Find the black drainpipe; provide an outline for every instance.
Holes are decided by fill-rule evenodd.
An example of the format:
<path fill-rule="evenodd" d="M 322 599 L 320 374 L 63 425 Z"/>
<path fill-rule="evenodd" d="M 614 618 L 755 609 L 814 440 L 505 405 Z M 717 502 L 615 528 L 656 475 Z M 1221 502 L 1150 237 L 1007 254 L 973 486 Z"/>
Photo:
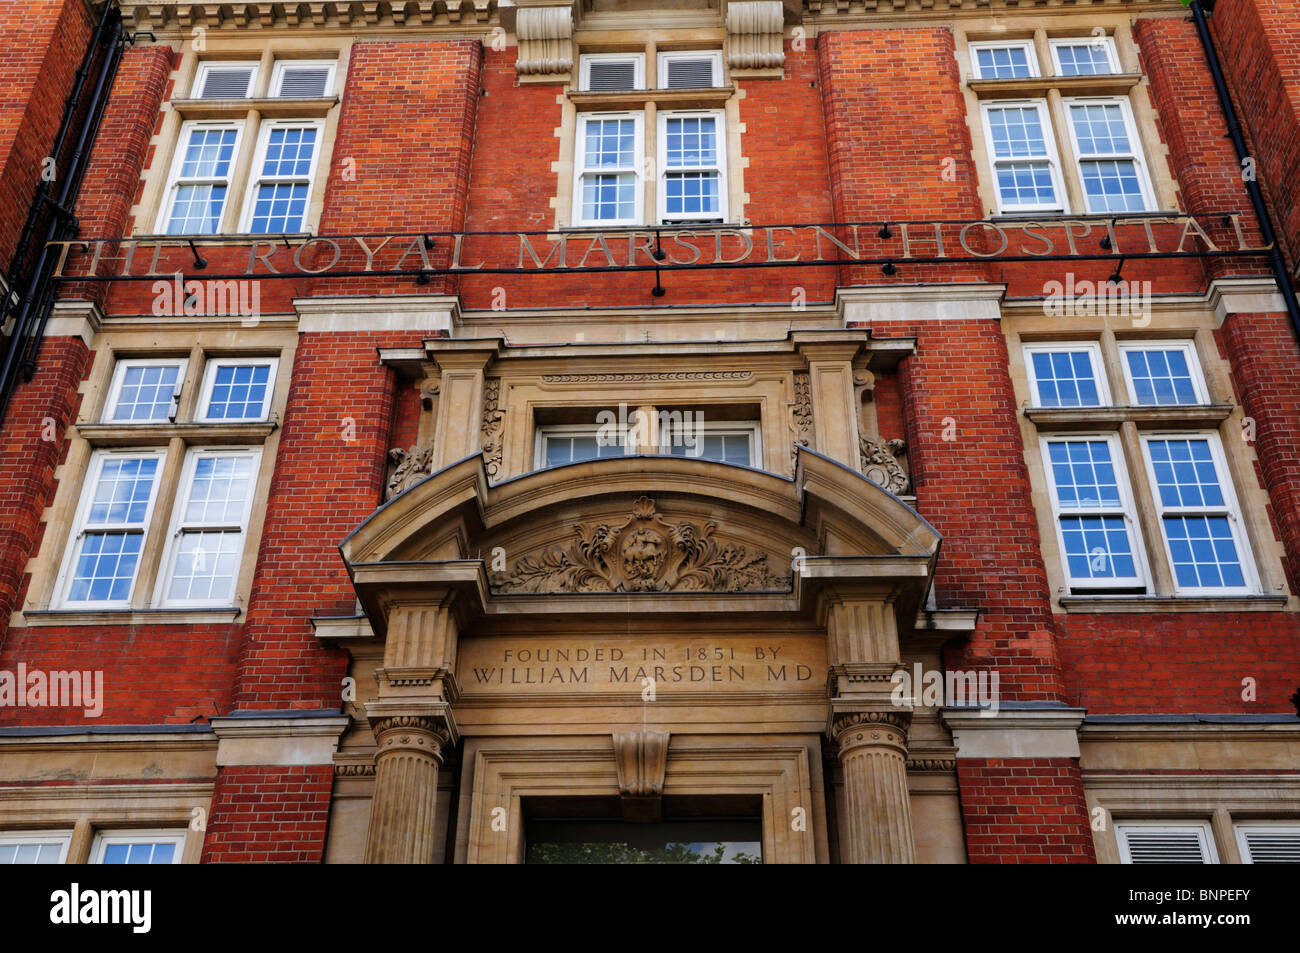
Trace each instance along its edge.
<path fill-rule="evenodd" d="M 121 15 L 114 0 L 107 1 L 92 41 L 77 72 L 51 152 L 61 184 L 56 198 L 50 196 L 46 181 L 41 181 L 9 271 L 10 295 L 0 316 L 17 309 L 0 368 L 0 423 L 21 377 L 30 381 L 36 367 L 36 361 L 57 285 L 50 277 L 58 253 L 51 250 L 50 242 L 73 240 L 80 229 L 73 212 L 108 97 L 126 43 Z M 80 128 L 76 128 L 82 97 L 97 55 L 100 60 L 91 97 L 86 104 Z M 29 244 L 45 218 L 44 240 L 36 252 L 36 262 L 28 268 Z M 65 162 L 62 156 L 67 141 L 75 131 L 76 139 L 73 151 Z"/>
<path fill-rule="evenodd" d="M 1223 111 L 1226 117 L 1228 129 L 1241 163 L 1250 157 L 1223 75 L 1219 59 L 1209 31 L 1206 12 L 1213 13 L 1215 0 L 1193 0 L 1190 7 L 1209 65 Z M 1264 241 L 1267 245 L 1276 282 L 1283 297 L 1296 335 L 1300 339 L 1300 308 L 1256 175 L 1244 182 L 1251 199 Z"/>

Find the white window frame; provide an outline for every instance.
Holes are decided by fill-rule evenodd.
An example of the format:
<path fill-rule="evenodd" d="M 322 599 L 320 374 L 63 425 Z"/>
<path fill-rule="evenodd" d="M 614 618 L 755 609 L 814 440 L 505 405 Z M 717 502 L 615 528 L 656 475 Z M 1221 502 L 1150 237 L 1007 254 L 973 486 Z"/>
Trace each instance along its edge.
<path fill-rule="evenodd" d="M 761 469 L 762 463 L 761 430 L 757 421 L 707 421 L 703 425 L 703 432 L 698 436 L 742 434 L 750 438 L 750 458 L 748 466 Z M 670 443 L 671 435 L 666 428 L 660 427 L 659 454 L 672 455 Z M 706 460 L 703 456 L 687 455 L 678 458 L 699 460 L 707 462 L 722 462 Z"/>
<path fill-rule="evenodd" d="M 1049 40 L 1052 58 L 1053 69 L 1056 76 L 1064 76 L 1059 52 L 1061 47 L 1088 46 L 1100 46 L 1104 48 L 1110 68 L 1110 74 L 1070 74 L 1074 75 L 1112 75 L 1120 73 L 1120 66 L 1113 36 L 1107 35 L 1092 35 L 1088 36 L 1053 38 Z"/>
<path fill-rule="evenodd" d="M 540 470 L 548 466 L 546 462 L 546 440 L 553 438 L 584 437 L 595 437 L 604 425 L 598 424 L 580 424 L 576 425 L 541 425 L 536 428 L 534 459 L 534 469 Z M 633 451 L 626 438 L 633 432 L 634 428 L 629 425 L 622 444 L 623 455 L 630 455 Z"/>
<path fill-rule="evenodd" d="M 58 844 L 60 848 L 59 856 L 55 864 L 66 864 L 70 844 L 73 832 L 64 830 L 52 831 L 14 831 L 0 832 L 0 846 L 13 846 Z"/>
<path fill-rule="evenodd" d="M 320 98 L 329 98 L 335 95 L 335 86 L 337 71 L 337 60 L 309 60 L 281 59 L 274 62 L 271 83 L 267 95 L 272 98 L 281 98 L 281 89 L 285 71 L 289 68 L 325 68 L 329 70 L 324 92 Z"/>
<path fill-rule="evenodd" d="M 277 380 L 278 366 L 278 357 L 232 357 L 230 358 L 211 358 L 207 360 L 196 413 L 196 422 L 205 423 L 250 423 L 265 422 L 268 418 Z M 221 367 L 265 364 L 270 366 L 267 388 L 260 416 L 252 418 L 209 417 L 208 412 L 217 370 Z"/>
<path fill-rule="evenodd" d="M 691 87 L 699 89 L 709 88 L 716 89 L 722 87 L 724 82 L 722 54 L 720 50 L 697 50 L 693 51 L 679 50 L 680 51 L 660 52 L 657 56 L 657 84 L 660 89 L 668 89 L 666 82 L 669 62 L 674 59 L 709 59 L 712 65 L 712 84 L 708 87 Z"/>
<path fill-rule="evenodd" d="M 584 112 L 578 114 L 574 161 L 573 207 L 572 211 L 574 224 L 581 227 L 610 227 L 642 224 L 644 219 L 645 167 L 644 134 L 645 116 L 643 111 L 619 111 L 615 112 Z M 636 181 L 634 192 L 634 211 L 632 218 L 609 220 L 588 220 L 583 217 L 583 179 L 587 171 L 585 167 L 586 145 L 586 130 L 589 122 L 610 119 L 632 119 L 634 123 L 633 167 L 629 170 L 592 170 L 591 174 L 633 174 Z"/>
<path fill-rule="evenodd" d="M 1165 556 L 1176 596 L 1251 595 L 1261 591 L 1254 556 L 1246 531 L 1231 472 L 1227 465 L 1219 434 L 1213 431 L 1188 430 L 1144 432 L 1139 434 L 1142 455 Z M 1241 587 L 1183 587 L 1178 584 L 1170 545 L 1164 526 L 1164 515 L 1199 515 L 1227 516 L 1239 558 L 1245 585 Z M 1162 502 L 1149 447 L 1151 440 L 1207 440 L 1225 503 L 1221 508 L 1198 507 L 1194 508 L 1166 507 Z"/>
<path fill-rule="evenodd" d="M 1133 864 L 1127 839 L 1129 829 L 1155 832 L 1191 829 L 1199 831 L 1203 854 L 1208 864 L 1218 864 L 1219 860 L 1210 822 L 1201 821 L 1162 820 L 1151 821 L 1117 822 L 1115 826 L 1116 840 L 1122 864 Z"/>
<path fill-rule="evenodd" d="M 223 233 L 223 223 L 228 219 L 233 195 L 233 180 L 244 138 L 245 120 L 192 120 L 182 123 L 176 139 L 176 146 L 167 178 L 164 199 L 161 203 L 155 231 L 159 235 L 167 235 L 170 221 L 180 185 L 225 183 L 226 187 L 226 196 L 215 234 Z M 190 137 L 195 129 L 236 129 L 236 135 L 228 175 L 223 178 L 198 178 L 182 180 L 180 175 Z"/>
<path fill-rule="evenodd" d="M 307 186 L 303 217 L 299 231 L 283 234 L 304 234 L 310 232 L 311 207 L 318 168 L 324 143 L 325 125 L 323 120 L 299 119 L 263 120 L 258 131 L 258 140 L 249 174 L 239 226 L 240 233 L 249 234 L 256 209 L 257 194 L 263 184 L 289 184 L 305 182 Z M 264 176 L 262 172 L 271 133 L 277 129 L 301 129 L 312 128 L 317 131 L 316 142 L 309 171 L 306 175 L 282 176 Z M 264 234 L 278 235 L 283 233 L 272 232 Z"/>
<path fill-rule="evenodd" d="M 981 75 L 977 54 L 979 50 L 1010 48 L 1019 48 L 1025 50 L 1031 77 L 1035 78 L 1040 76 L 1040 69 L 1036 49 L 1032 38 L 1021 40 L 989 41 L 969 43 L 969 51 L 972 76 L 975 80 L 998 79 L 994 77 L 985 77 Z M 1003 77 L 1008 81 L 1013 78 Z"/>
<path fill-rule="evenodd" d="M 726 144 L 727 132 L 725 110 L 673 110 L 659 112 L 657 118 L 656 164 L 658 176 L 656 186 L 657 213 L 656 222 L 661 223 L 667 220 L 666 206 L 667 202 L 666 178 L 670 172 L 714 171 L 716 167 L 710 166 L 668 168 L 666 160 L 667 148 L 666 142 L 668 120 L 675 118 L 708 117 L 714 118 L 717 132 L 717 164 L 719 196 L 719 211 L 715 214 L 700 213 L 673 216 L 674 222 L 709 221 L 716 218 L 725 224 L 729 219 L 728 185 Z"/>
<path fill-rule="evenodd" d="M 245 95 L 236 99 L 248 99 L 252 97 L 256 87 L 261 65 L 255 60 L 227 60 L 225 61 L 203 61 L 199 63 L 191 88 L 191 99 L 199 99 L 209 72 L 215 69 L 245 68 L 250 70 L 250 75 Z"/>
<path fill-rule="evenodd" d="M 1099 342 L 1035 342 L 1023 344 L 1023 356 L 1034 408 L 1044 408 L 1039 389 L 1039 384 L 1032 358 L 1035 354 L 1046 353 L 1089 353 L 1093 374 L 1093 381 L 1098 393 L 1099 403 L 1096 407 L 1107 407 L 1113 405 Z M 1072 409 L 1068 406 L 1063 408 L 1058 406 L 1049 409 Z"/>
<path fill-rule="evenodd" d="M 1132 376 L 1128 358 L 1128 351 L 1154 350 L 1181 351 L 1186 358 L 1198 404 L 1210 404 L 1210 399 L 1194 343 L 1187 340 L 1154 340 L 1126 341 L 1117 342 L 1130 406 L 1196 406 L 1189 404 L 1164 405 L 1154 404 L 1138 405 L 1136 399 L 1136 389 Z"/>
<path fill-rule="evenodd" d="M 1003 100 L 997 99 L 980 101 L 981 121 L 992 179 L 992 186 L 999 214 L 1010 214 L 1026 212 L 1054 212 L 1069 213 L 1069 203 L 1065 188 L 1062 165 L 1057 148 L 1054 128 L 1046 99 Z M 1001 159 L 997 157 L 991 131 L 990 110 L 1008 107 L 1022 108 L 1031 106 L 1037 110 L 1047 152 L 1047 156 L 1036 158 L 1019 157 Z M 1057 202 L 1049 203 L 1005 205 L 998 182 L 999 164 L 1007 163 L 1048 162 Z"/>
<path fill-rule="evenodd" d="M 129 607 L 132 603 L 141 566 L 144 562 L 152 516 L 163 480 L 167 454 L 166 449 L 151 448 L 131 450 L 107 449 L 97 450 L 92 454 L 81 489 L 80 497 L 62 561 L 62 565 L 56 585 L 57 605 L 68 608 L 97 607 Z M 145 513 L 138 530 L 141 540 L 140 552 L 127 596 L 122 600 L 73 600 L 69 598 L 81 539 L 88 532 L 128 532 L 121 526 L 89 528 L 86 523 L 105 461 L 114 459 L 155 457 L 159 461 Z M 129 532 L 137 532 L 133 525 Z"/>
<path fill-rule="evenodd" d="M 1242 864 L 1254 864 L 1246 837 L 1246 831 L 1264 828 L 1279 828 L 1300 835 L 1300 820 L 1258 820 L 1254 821 L 1241 821 L 1234 824 L 1234 831 Z"/>
<path fill-rule="evenodd" d="M 1157 209 L 1152 182 L 1143 148 L 1143 143 L 1137 128 L 1129 99 L 1124 96 L 1087 96 L 1062 98 L 1064 120 L 1068 128 L 1074 166 L 1084 204 L 1084 214 L 1106 215 L 1111 214 L 1133 214 L 1091 210 L 1088 206 L 1089 199 L 1084 182 L 1082 167 L 1083 162 L 1111 159 L 1134 161 L 1144 204 L 1142 211 L 1153 211 Z M 1105 155 L 1082 155 L 1080 149 L 1072 113 L 1072 106 L 1093 104 L 1118 105 L 1125 123 L 1126 134 L 1132 147 L 1132 153 L 1117 153 Z"/>
<path fill-rule="evenodd" d="M 262 447 L 248 447 L 194 448 L 187 451 L 182 468 L 168 529 L 167 543 L 162 571 L 158 575 L 153 605 L 170 608 L 221 607 L 231 606 L 237 593 L 240 571 L 247 553 L 248 531 L 253 502 L 256 495 L 262 455 Z M 238 565 L 231 583 L 230 598 L 223 600 L 170 599 L 169 596 L 182 540 L 186 532 L 238 531 L 242 536 Z M 248 494 L 238 523 L 192 523 L 185 520 L 184 515 L 189 502 L 198 461 L 203 458 L 224 456 L 245 457 L 252 459 Z"/>
<path fill-rule="evenodd" d="M 101 831 L 96 833 L 92 846 L 89 863 L 94 864 L 103 864 L 106 851 L 109 846 L 118 845 L 171 843 L 175 845 L 172 864 L 180 864 L 186 841 L 186 832 L 173 829 L 159 829 L 155 830 L 123 831 Z"/>
<path fill-rule="evenodd" d="M 101 416 L 101 422 L 130 426 L 174 422 L 177 411 L 177 403 L 185 381 L 188 360 L 184 358 L 162 358 L 140 359 L 118 359 L 115 366 L 113 378 Z M 116 406 L 121 394 L 126 373 L 130 367 L 173 366 L 179 369 L 176 388 L 173 394 L 171 412 L 165 420 L 141 421 L 120 419 L 114 416 Z"/>
<path fill-rule="evenodd" d="M 1113 432 L 1083 433 L 1066 432 L 1042 434 L 1039 439 L 1040 456 L 1051 504 L 1053 526 L 1062 569 L 1069 590 L 1122 589 L 1150 589 L 1151 572 L 1147 562 L 1144 537 L 1138 520 L 1136 503 L 1119 435 Z M 1072 576 L 1061 523 L 1062 517 L 1081 516 L 1109 516 L 1122 515 L 1128 533 L 1136 577 L 1088 578 L 1076 579 Z M 1083 507 L 1061 507 L 1048 445 L 1062 442 L 1106 442 L 1111 455 L 1111 464 L 1115 471 L 1120 501 L 1119 508 Z"/>
<path fill-rule="evenodd" d="M 645 72 L 645 52 L 628 52 L 624 53 L 599 53 L 581 54 L 579 58 L 579 91 L 590 92 L 590 68 L 593 63 L 599 62 L 622 61 L 632 61 L 634 65 L 634 90 L 642 90 L 646 89 Z"/>

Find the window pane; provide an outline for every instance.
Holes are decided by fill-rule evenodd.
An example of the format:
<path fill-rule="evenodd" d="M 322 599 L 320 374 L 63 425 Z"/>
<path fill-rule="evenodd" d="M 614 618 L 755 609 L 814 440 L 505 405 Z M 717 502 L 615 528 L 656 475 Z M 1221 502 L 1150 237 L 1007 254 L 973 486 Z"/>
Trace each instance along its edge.
<path fill-rule="evenodd" d="M 601 458 L 615 457 L 624 455 L 624 449 L 622 444 L 599 439 L 595 434 L 588 436 L 545 436 L 545 466 L 552 466 Z"/>
<path fill-rule="evenodd" d="M 1186 354 L 1182 349 L 1126 350 L 1127 360 L 1134 388 L 1135 397 L 1137 405 L 1172 405 L 1197 403 L 1197 397 Z"/>
<path fill-rule="evenodd" d="M 61 844 L 57 842 L 38 843 L 8 844 L 0 844 L 0 866 L 18 864 L 58 864 L 61 851 Z"/>
<path fill-rule="evenodd" d="M 1060 506 L 1064 508 L 1097 508 L 1121 506 L 1116 473 L 1111 459 L 1109 443 L 1100 440 L 1052 442 L 1048 445 L 1051 468 Z"/>
<path fill-rule="evenodd" d="M 1208 441 L 1204 439 L 1149 440 L 1148 446 L 1161 503 L 1164 507 L 1199 507 L 1220 508 L 1225 506 L 1225 501 L 1211 454 Z"/>
<path fill-rule="evenodd" d="M 1080 154 L 1085 156 L 1133 154 L 1122 109 L 1117 103 L 1090 103 L 1070 105 L 1070 113 L 1076 135 Z"/>
<path fill-rule="evenodd" d="M 309 188 L 308 183 L 276 183 L 259 186 L 250 228 L 252 234 L 289 233 L 301 231 L 306 211 Z"/>
<path fill-rule="evenodd" d="M 193 129 L 190 134 L 180 172 L 181 178 L 224 178 L 228 176 L 237 134 L 236 129 Z"/>
<path fill-rule="evenodd" d="M 184 517 L 184 523 L 241 524 L 250 487 L 253 459 L 247 456 L 212 456 L 200 458 L 196 461 L 192 488 Z"/>
<path fill-rule="evenodd" d="M 1162 522 L 1168 539 L 1177 584 L 1181 587 L 1206 588 L 1241 588 L 1246 584 L 1228 519 L 1224 516 L 1199 516 L 1189 517 L 1165 516 Z"/>
<path fill-rule="evenodd" d="M 278 177 L 307 176 L 310 172 L 316 141 L 317 130 L 313 128 L 273 128 L 268 138 L 262 173 L 262 177 Z"/>
<path fill-rule="evenodd" d="M 1080 170 L 1090 212 L 1116 211 L 1141 211 L 1145 209 L 1145 203 L 1135 161 L 1125 159 L 1080 161 Z"/>
<path fill-rule="evenodd" d="M 613 175 L 606 174 L 583 176 L 583 219 L 589 221 L 627 220 L 635 217 L 635 200 L 636 176 L 631 173 Z"/>
<path fill-rule="evenodd" d="M 87 522 L 92 525 L 142 525 L 146 514 L 159 461 L 154 458 L 106 459 L 101 468 Z"/>
<path fill-rule="evenodd" d="M 988 110 L 989 126 L 993 141 L 995 158 L 1044 157 L 1048 155 L 1038 109 L 1032 106 L 1000 107 Z"/>
<path fill-rule="evenodd" d="M 121 389 L 110 418 L 116 421 L 163 421 L 168 420 L 173 396 L 178 387 L 180 367 L 176 365 L 152 365 L 148 366 L 127 366 L 123 372 Z"/>
<path fill-rule="evenodd" d="M 666 199 L 665 210 L 667 216 L 720 214 L 719 189 L 719 175 L 715 172 L 693 172 L 689 173 L 669 173 L 665 178 Z"/>
<path fill-rule="evenodd" d="M 751 462 L 751 437 L 747 434 L 697 434 L 689 440 L 682 436 L 677 435 L 669 449 L 670 455 L 696 458 L 742 466 L 749 466 Z"/>
<path fill-rule="evenodd" d="M 82 541 L 69 596 L 70 601 L 83 602 L 124 601 L 128 598 L 143 539 L 143 533 L 87 533 Z"/>
<path fill-rule="evenodd" d="M 1108 74 L 1112 72 L 1107 47 L 1103 44 L 1079 43 L 1081 44 L 1062 45 L 1057 47 L 1061 76 Z"/>
<path fill-rule="evenodd" d="M 665 164 L 667 168 L 717 166 L 717 142 L 716 119 L 712 117 L 670 117 L 666 122 L 666 147 Z"/>
<path fill-rule="evenodd" d="M 1071 579 L 1134 578 L 1137 574 L 1125 520 L 1118 516 L 1099 517 L 1061 517 L 1061 527 Z"/>
<path fill-rule="evenodd" d="M 108 844 L 105 849 L 102 864 L 169 864 L 173 862 L 175 851 L 175 843 L 160 843 Z"/>
<path fill-rule="evenodd" d="M 236 531 L 218 532 L 187 532 L 182 535 L 177 551 L 176 564 L 167 599 L 178 601 L 210 601 L 226 603 L 230 598 L 243 546 L 243 533 Z"/>
<path fill-rule="evenodd" d="M 585 123 L 585 169 L 610 168 L 632 169 L 635 161 L 635 121 L 630 118 L 616 119 L 591 119 Z"/>
<path fill-rule="evenodd" d="M 1027 51 L 1023 46 L 982 48 L 976 50 L 976 59 L 979 77 L 983 79 L 995 79 L 1025 77 L 1030 75 Z"/>
<path fill-rule="evenodd" d="M 1035 378 L 1039 392 L 1040 406 L 1049 407 L 1099 406 L 1100 398 L 1092 366 L 1090 353 L 1085 351 L 1064 351 L 1060 352 L 1034 352 L 1032 358 Z"/>
<path fill-rule="evenodd" d="M 1049 164 L 1045 162 L 1007 162 L 997 164 L 998 187 L 1003 205 L 1052 205 L 1056 203 L 1055 191 Z"/>
<path fill-rule="evenodd" d="M 270 364 L 240 364 L 218 366 L 215 371 L 206 417 L 212 419 L 250 420 L 263 418 L 266 398 L 270 380 Z"/>
<path fill-rule="evenodd" d="M 226 185 L 199 184 L 179 186 L 168 227 L 168 234 L 214 234 L 218 231 L 227 191 Z"/>

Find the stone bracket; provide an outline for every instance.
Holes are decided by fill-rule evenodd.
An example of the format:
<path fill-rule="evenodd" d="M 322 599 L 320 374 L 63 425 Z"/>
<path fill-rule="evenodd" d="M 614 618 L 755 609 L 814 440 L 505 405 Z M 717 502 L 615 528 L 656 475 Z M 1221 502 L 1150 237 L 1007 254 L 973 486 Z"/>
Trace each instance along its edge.
<path fill-rule="evenodd" d="M 527 6 L 518 8 L 515 21 L 515 29 L 518 45 L 516 68 L 518 75 L 537 81 L 568 81 L 574 66 L 572 35 L 574 26 L 572 7 L 567 5 Z"/>
<path fill-rule="evenodd" d="M 780 71 L 784 63 L 783 37 L 784 21 L 784 8 L 781 0 L 739 0 L 728 4 L 726 18 L 728 37 L 728 64 L 733 71 Z"/>
<path fill-rule="evenodd" d="M 652 822 L 662 818 L 662 795 L 666 772 L 666 762 L 670 738 L 670 732 L 643 729 L 630 731 L 617 731 L 613 733 L 614 752 L 624 820 L 631 822 Z"/>

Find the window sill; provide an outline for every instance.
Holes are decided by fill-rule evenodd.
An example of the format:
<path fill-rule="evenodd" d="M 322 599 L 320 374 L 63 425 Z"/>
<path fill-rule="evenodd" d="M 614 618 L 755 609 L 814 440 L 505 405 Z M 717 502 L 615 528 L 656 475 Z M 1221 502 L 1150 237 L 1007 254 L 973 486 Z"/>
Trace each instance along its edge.
<path fill-rule="evenodd" d="M 1083 407 L 1057 408 L 1025 407 L 1023 414 L 1038 427 L 1062 430 L 1085 430 L 1108 426 L 1113 427 L 1130 420 L 1140 426 L 1216 426 L 1231 416 L 1233 405 L 1210 404 L 1205 405 L 1141 406 Z"/>
<path fill-rule="evenodd" d="M 968 88 L 980 95 L 991 97 L 997 96 L 1018 97 L 1027 94 L 1042 94 L 1055 88 L 1065 95 L 1107 95 L 1124 94 L 1140 83 L 1143 77 L 1141 73 L 1122 73 L 1097 75 L 1028 77 L 1007 79 L 972 79 L 967 81 Z"/>
<path fill-rule="evenodd" d="M 1243 596 L 1191 596 L 1175 597 L 1122 595 L 1124 596 L 1064 596 L 1059 599 L 1061 607 L 1068 613 L 1224 612 L 1281 611 L 1289 601 L 1286 596 L 1247 595 Z"/>
<path fill-rule="evenodd" d="M 263 443 L 279 425 L 273 420 L 248 423 L 152 423 L 138 424 L 104 423 L 76 425 L 76 433 L 95 447 L 106 447 L 163 444 L 178 436 L 189 445 L 234 445 Z"/>
<path fill-rule="evenodd" d="M 22 612 L 23 625 L 30 628 L 54 626 L 101 626 L 155 624 L 227 624 L 235 622 L 243 613 L 239 607 L 217 607 L 213 608 L 174 608 L 136 609 L 132 608 L 44 610 L 27 609 Z"/>
<path fill-rule="evenodd" d="M 297 98 L 271 98 L 228 100 L 184 99 L 172 100 L 171 105 L 185 120 L 206 119 L 230 119 L 243 118 L 249 111 L 256 110 L 264 117 L 311 118 L 325 117 L 339 102 L 338 97 Z"/>
<path fill-rule="evenodd" d="M 609 108 L 640 109 L 651 103 L 661 108 L 715 108 L 723 105 L 733 94 L 734 86 L 712 88 L 692 89 L 664 89 L 594 92 L 568 91 L 568 98 L 579 110 L 589 110 Z"/>

